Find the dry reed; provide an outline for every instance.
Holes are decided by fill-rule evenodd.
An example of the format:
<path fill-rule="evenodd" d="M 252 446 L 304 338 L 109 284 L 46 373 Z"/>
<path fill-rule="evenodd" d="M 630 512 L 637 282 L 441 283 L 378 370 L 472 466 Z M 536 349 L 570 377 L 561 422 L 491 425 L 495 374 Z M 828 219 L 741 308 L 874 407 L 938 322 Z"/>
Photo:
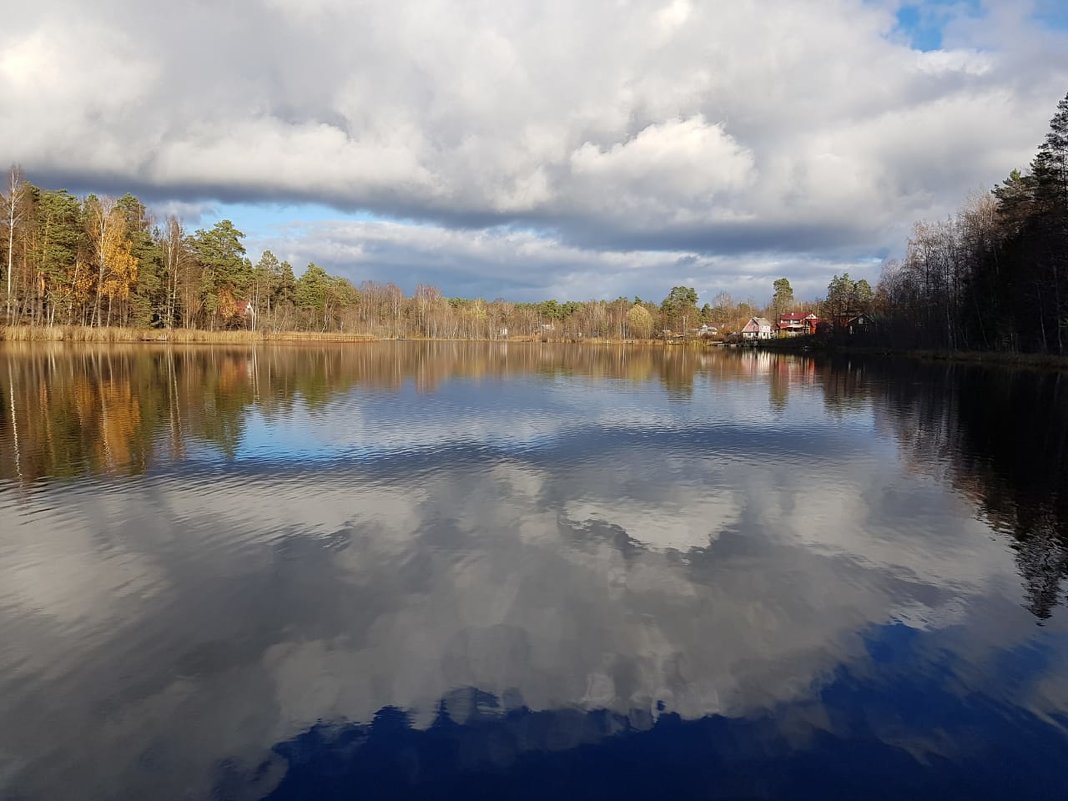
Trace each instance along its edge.
<path fill-rule="evenodd" d="M 65 326 L 42 327 L 36 326 L 2 326 L 0 330 L 0 341 L 51 341 L 104 343 L 128 343 L 141 342 L 182 344 L 187 343 L 240 344 L 272 341 L 289 342 L 360 342 L 373 341 L 374 337 L 363 334 L 349 334 L 334 332 L 269 332 L 242 330 L 211 331 L 196 329 L 152 329 L 109 327 Z"/>

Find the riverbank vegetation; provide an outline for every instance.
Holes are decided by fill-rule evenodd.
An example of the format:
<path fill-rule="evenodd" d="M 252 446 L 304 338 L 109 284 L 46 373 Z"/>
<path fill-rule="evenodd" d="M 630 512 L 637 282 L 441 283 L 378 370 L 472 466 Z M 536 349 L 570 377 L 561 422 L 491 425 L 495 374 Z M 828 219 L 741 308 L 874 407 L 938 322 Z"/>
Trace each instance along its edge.
<path fill-rule="evenodd" d="M 242 329 L 238 328 L 217 330 L 173 328 L 166 329 L 108 326 L 101 327 L 85 326 L 41 326 L 19 325 L 15 326 L 0 326 L 0 341 L 19 342 L 74 342 L 97 343 L 126 343 L 149 342 L 179 344 L 240 344 L 262 342 L 361 342 L 374 340 L 367 335 L 334 331 L 323 332 L 311 331 L 279 331 Z"/>

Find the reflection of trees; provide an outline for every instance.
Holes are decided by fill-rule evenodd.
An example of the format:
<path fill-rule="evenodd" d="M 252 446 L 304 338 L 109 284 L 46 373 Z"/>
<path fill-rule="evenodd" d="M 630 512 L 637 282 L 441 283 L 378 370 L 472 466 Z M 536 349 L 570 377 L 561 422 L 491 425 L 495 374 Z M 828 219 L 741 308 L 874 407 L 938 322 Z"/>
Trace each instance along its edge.
<path fill-rule="evenodd" d="M 916 754 L 920 743 L 974 739 L 974 731 L 1004 732 L 1004 710 L 983 700 L 967 699 L 936 682 L 881 675 L 882 684 L 860 680 L 842 670 L 823 691 L 820 707 L 802 703 L 779 706 L 773 714 L 741 718 L 714 715 L 694 720 L 636 710 L 625 716 L 605 710 L 557 709 L 534 710 L 469 687 L 441 700 L 435 718 L 427 728 L 418 728 L 403 710 L 384 706 L 369 723 L 319 723 L 288 740 L 276 744 L 267 760 L 252 767 L 227 759 L 216 777 L 216 794 L 229 797 L 239 789 L 276 801 L 285 799 L 420 798 L 505 798 L 540 799 L 557 795 L 588 799 L 679 798 L 795 798 L 800 776 L 812 798 L 973 798 L 1042 797 L 1065 784 L 1058 770 L 1063 738 L 1057 724 L 1026 710 L 1015 710 L 1024 723 L 973 748 Z M 901 706 L 901 695 L 922 697 L 930 703 Z"/>
<path fill-rule="evenodd" d="M 269 421 L 289 414 L 298 395 L 311 410 L 318 410 L 355 385 L 393 393 L 409 383 L 421 392 L 433 392 L 446 381 L 494 379 L 517 375 L 571 376 L 660 383 L 672 398 L 685 401 L 692 396 L 697 375 L 708 381 L 762 381 L 778 358 L 766 353 L 728 353 L 683 347 L 574 346 L 547 344 L 496 344 L 458 341 L 335 346 L 246 348 L 64 345 L 9 345 L 1 352 L 0 387 L 4 400 L 0 414 L 0 441 L 12 443 L 0 453 L 0 478 L 30 479 L 100 473 L 138 474 L 159 459 L 183 459 L 192 443 L 207 444 L 230 458 L 238 451 L 249 411 L 254 408 Z M 797 366 L 812 363 L 790 359 L 785 380 L 796 381 Z"/>
<path fill-rule="evenodd" d="M 979 507 L 979 512 L 994 528 L 1011 535 L 1030 611 L 1041 619 L 1049 618 L 1055 605 L 1063 599 L 1063 584 L 1068 575 L 1068 382 L 1062 373 L 906 362 L 866 362 L 862 379 L 858 364 L 842 364 L 824 374 L 827 403 L 832 409 L 873 398 L 878 422 L 887 425 L 901 446 L 906 463 L 912 468 L 944 478 Z"/>
<path fill-rule="evenodd" d="M 1000 530 L 1011 533 L 1030 608 L 1039 618 L 1049 618 L 1068 575 L 1068 380 L 1058 373 L 907 363 L 845 361 L 829 365 L 762 352 L 724 352 L 688 348 L 492 344 L 460 341 L 317 347 L 220 348 L 202 347 L 7 345 L 0 366 L 0 478 L 21 480 L 101 473 L 139 474 L 156 462 L 183 458 L 193 443 L 205 444 L 230 458 L 237 452 L 251 408 L 269 421 L 289 415 L 298 396 L 313 412 L 357 386 L 395 393 L 407 384 L 431 393 L 449 380 L 483 380 L 525 375 L 570 376 L 659 383 L 673 399 L 691 398 L 698 375 L 708 382 L 769 381 L 769 405 L 778 412 L 785 408 L 789 387 L 814 381 L 822 385 L 826 410 L 834 414 L 875 404 L 878 423 L 889 425 L 911 468 L 943 476 L 978 505 L 982 515 Z"/>
<path fill-rule="evenodd" d="M 820 370 L 820 380 L 822 385 L 825 409 L 832 415 L 841 416 L 844 412 L 863 408 L 868 401 L 868 394 L 865 384 L 867 376 L 865 371 L 859 363 L 846 360 L 842 362 L 834 364 L 832 368 Z"/>
<path fill-rule="evenodd" d="M 696 363 L 695 352 L 691 349 L 683 347 L 671 347 L 663 350 L 657 366 L 660 380 L 672 398 L 686 399 L 692 397 Z"/>
<path fill-rule="evenodd" d="M 782 413 L 785 409 L 787 404 L 790 379 L 789 370 L 790 364 L 785 358 L 777 361 L 769 375 L 769 406 L 777 413 Z"/>

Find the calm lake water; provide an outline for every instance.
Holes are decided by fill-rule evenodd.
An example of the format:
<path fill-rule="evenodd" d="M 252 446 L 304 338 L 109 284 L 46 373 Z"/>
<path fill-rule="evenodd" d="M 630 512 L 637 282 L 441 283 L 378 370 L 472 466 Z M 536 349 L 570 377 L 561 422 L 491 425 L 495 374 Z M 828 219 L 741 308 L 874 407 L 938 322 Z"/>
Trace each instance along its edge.
<path fill-rule="evenodd" d="M 1068 375 L 873 361 L 832 361 L 754 353 L 582 346 L 399 343 L 250 349 L 7 345 L 0 358 L 0 799 L 376 799 L 381 798 L 1054 799 L 1068 792 Z"/>

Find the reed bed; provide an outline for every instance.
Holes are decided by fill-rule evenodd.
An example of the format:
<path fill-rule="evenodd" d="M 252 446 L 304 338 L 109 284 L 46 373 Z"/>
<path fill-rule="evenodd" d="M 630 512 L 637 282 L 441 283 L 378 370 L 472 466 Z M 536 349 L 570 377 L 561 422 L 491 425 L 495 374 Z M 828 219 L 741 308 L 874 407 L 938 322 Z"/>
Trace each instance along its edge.
<path fill-rule="evenodd" d="M 230 344 L 248 344 L 260 342 L 359 342 L 374 341 L 374 337 L 364 334 L 350 334 L 334 332 L 269 332 L 242 330 L 230 330 L 212 331 L 196 329 L 153 329 L 110 327 L 66 326 L 40 327 L 35 326 L 1 326 L 0 331 L 0 341 L 21 341 L 107 343 L 130 343 L 139 342 L 180 344 L 189 343 Z"/>

